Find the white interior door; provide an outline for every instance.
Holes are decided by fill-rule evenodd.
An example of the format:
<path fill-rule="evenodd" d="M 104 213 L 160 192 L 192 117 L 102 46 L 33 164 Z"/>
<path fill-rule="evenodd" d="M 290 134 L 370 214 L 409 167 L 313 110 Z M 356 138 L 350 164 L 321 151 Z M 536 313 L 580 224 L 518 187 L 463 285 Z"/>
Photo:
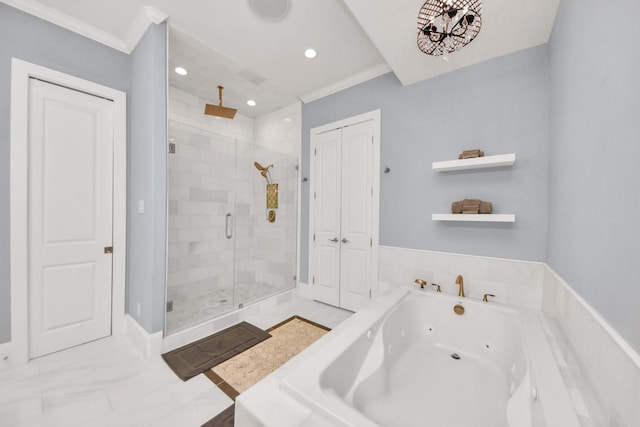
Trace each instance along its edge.
<path fill-rule="evenodd" d="M 341 174 L 342 178 L 341 195 L 341 222 L 340 299 L 340 307 L 355 311 L 367 305 L 371 297 L 372 206 L 373 192 L 372 176 L 373 172 L 373 121 L 368 121 L 343 128 L 342 135 L 342 145 Z"/>
<path fill-rule="evenodd" d="M 36 357 L 107 336 L 111 334 L 112 275 L 112 257 L 104 247 L 112 247 L 113 153 L 113 102 L 63 87 L 31 79 L 29 90 L 28 231 L 28 265 L 29 358 Z"/>
<path fill-rule="evenodd" d="M 313 246 L 313 261 L 312 295 L 313 299 L 339 307 L 340 289 L 340 233 L 341 213 L 340 209 L 341 187 L 341 149 L 342 129 L 337 129 L 314 136 L 311 146 L 314 165 L 314 192 L 309 196 L 313 197 L 313 210 L 315 208 Z"/>
<path fill-rule="evenodd" d="M 311 141 L 312 159 L 312 196 L 313 223 L 311 267 L 312 275 L 312 293 L 313 299 L 354 311 L 368 305 L 371 298 L 372 276 L 373 217 L 374 129 L 376 122 L 368 120 L 312 135 Z"/>

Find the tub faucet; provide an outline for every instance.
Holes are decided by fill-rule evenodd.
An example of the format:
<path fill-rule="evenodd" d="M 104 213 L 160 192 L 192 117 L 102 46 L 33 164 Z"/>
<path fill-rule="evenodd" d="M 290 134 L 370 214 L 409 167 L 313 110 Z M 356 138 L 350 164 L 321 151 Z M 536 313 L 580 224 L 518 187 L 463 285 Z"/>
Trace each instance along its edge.
<path fill-rule="evenodd" d="M 424 280 L 420 279 L 415 279 L 415 283 L 419 284 L 421 289 L 425 289 L 424 288 L 427 284 L 428 283 Z"/>
<path fill-rule="evenodd" d="M 458 296 L 463 297 L 465 297 L 463 279 L 462 275 L 458 275 L 455 282 L 460 287 Z"/>

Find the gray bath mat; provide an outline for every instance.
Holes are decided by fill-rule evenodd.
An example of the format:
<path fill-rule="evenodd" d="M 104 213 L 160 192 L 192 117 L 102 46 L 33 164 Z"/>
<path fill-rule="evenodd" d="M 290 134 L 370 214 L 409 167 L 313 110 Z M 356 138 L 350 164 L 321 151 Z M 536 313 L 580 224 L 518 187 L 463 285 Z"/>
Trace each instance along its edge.
<path fill-rule="evenodd" d="M 266 332 L 246 322 L 242 322 L 217 333 L 162 355 L 163 359 L 179 378 L 185 381 L 210 369 L 215 366 L 272 336 Z"/>

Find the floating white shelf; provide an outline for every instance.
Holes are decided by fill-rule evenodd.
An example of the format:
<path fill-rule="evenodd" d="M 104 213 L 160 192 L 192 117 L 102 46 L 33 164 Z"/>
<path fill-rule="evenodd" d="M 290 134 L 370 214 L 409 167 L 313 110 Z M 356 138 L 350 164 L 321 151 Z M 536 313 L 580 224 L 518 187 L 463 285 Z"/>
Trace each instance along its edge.
<path fill-rule="evenodd" d="M 515 222 L 515 214 L 432 214 L 432 221 L 456 221 L 479 222 Z"/>
<path fill-rule="evenodd" d="M 432 169 L 438 171 L 450 171 L 474 169 L 499 167 L 504 166 L 510 166 L 514 164 L 515 160 L 515 153 L 511 153 L 509 154 L 488 156 L 482 157 L 435 162 L 432 163 Z"/>

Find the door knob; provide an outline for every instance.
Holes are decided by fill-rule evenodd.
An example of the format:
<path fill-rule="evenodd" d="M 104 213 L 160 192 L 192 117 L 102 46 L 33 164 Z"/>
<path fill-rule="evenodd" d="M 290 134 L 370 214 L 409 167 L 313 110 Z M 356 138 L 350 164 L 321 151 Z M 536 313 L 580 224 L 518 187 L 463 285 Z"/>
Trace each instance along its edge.
<path fill-rule="evenodd" d="M 345 238 L 343 238 L 342 241 L 342 243 L 348 243 L 348 240 Z"/>
<path fill-rule="evenodd" d="M 340 240 L 336 237 L 332 239 L 327 239 L 332 242 L 337 242 Z"/>

